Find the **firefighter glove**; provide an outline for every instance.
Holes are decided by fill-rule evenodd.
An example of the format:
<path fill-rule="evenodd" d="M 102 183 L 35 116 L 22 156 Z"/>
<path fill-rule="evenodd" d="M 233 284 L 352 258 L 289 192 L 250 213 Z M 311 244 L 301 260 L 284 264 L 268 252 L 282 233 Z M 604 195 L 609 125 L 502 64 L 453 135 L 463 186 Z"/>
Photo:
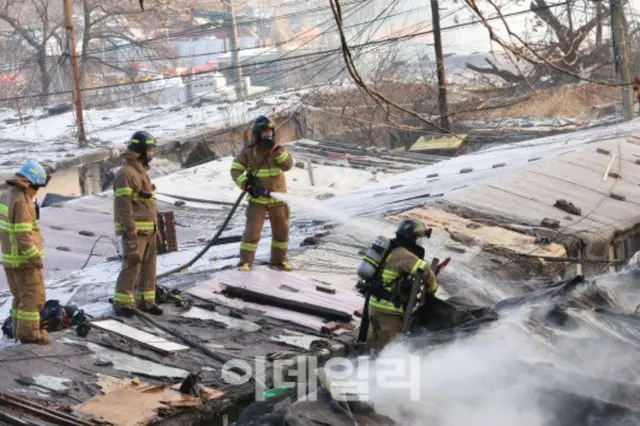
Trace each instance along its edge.
<path fill-rule="evenodd" d="M 37 269 L 43 269 L 43 263 L 40 257 L 36 257 L 29 260 L 30 264 Z"/>
<path fill-rule="evenodd" d="M 255 198 L 258 198 L 263 196 L 268 197 L 270 196 L 270 191 L 261 186 L 257 185 L 258 186 L 252 186 L 248 191 L 251 196 Z"/>
<path fill-rule="evenodd" d="M 141 263 L 141 256 L 139 252 L 137 239 L 129 239 L 123 243 L 126 244 L 125 251 L 125 258 L 129 264 L 133 265 Z"/>
<path fill-rule="evenodd" d="M 247 179 L 245 183 L 245 189 L 248 191 L 252 188 L 259 186 L 259 179 L 251 174 L 247 174 Z"/>

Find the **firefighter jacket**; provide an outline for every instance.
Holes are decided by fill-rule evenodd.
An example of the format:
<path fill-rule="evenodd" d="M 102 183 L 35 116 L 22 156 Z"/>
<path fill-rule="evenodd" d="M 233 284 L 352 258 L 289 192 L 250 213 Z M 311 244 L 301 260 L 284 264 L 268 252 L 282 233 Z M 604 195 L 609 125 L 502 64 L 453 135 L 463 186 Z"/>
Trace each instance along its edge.
<path fill-rule="evenodd" d="M 157 226 L 157 207 L 154 192 L 154 188 L 144 166 L 138 159 L 140 154 L 128 150 L 123 156 L 125 164 L 117 173 L 114 184 L 114 215 L 116 235 L 122 235 L 131 230 L 136 230 L 138 234 L 148 235 L 153 233 Z"/>
<path fill-rule="evenodd" d="M 294 163 L 292 157 L 284 147 L 279 147 L 272 153 L 262 148 L 255 145 L 248 145 L 235 157 L 231 167 L 230 173 L 232 178 L 240 188 L 244 190 L 249 174 L 259 179 L 259 184 L 266 189 L 275 192 L 287 192 L 286 179 L 284 173 L 292 168 Z M 248 200 L 257 204 L 272 204 L 282 202 L 272 197 L 261 197 L 257 198 L 249 196 Z"/>
<path fill-rule="evenodd" d="M 0 242 L 2 253 L 2 263 L 5 268 L 19 268 L 24 267 L 37 260 L 41 261 L 44 255 L 43 248 L 43 241 L 40 231 L 35 205 L 26 192 L 26 188 L 15 181 L 8 181 L 9 190 L 0 196 Z"/>
<path fill-rule="evenodd" d="M 397 247 L 388 254 L 383 263 L 382 268 L 382 280 L 384 284 L 384 288 L 390 293 L 397 293 L 403 284 L 406 277 L 415 275 L 419 270 L 423 270 L 423 278 L 424 290 L 429 294 L 435 293 L 438 287 L 434 274 L 424 260 L 423 260 L 404 247 Z M 404 313 L 404 307 L 398 307 L 388 300 L 371 296 L 369 306 L 375 308 L 384 310 L 403 315 Z M 403 294 L 405 301 L 409 299 L 409 294 Z"/>

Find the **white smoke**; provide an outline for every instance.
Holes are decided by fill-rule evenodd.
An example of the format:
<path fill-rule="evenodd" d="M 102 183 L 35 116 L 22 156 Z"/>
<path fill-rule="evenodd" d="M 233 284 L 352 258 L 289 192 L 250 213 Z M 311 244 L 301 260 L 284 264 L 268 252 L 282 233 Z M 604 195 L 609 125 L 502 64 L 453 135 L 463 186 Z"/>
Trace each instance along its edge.
<path fill-rule="evenodd" d="M 417 345 L 402 341 L 389 345 L 374 361 L 362 359 L 348 380 L 361 380 L 366 377 L 368 386 L 359 389 L 359 399 L 371 401 L 377 413 L 390 417 L 403 426 L 437 425 L 442 426 L 552 426 L 563 424 L 557 413 L 572 409 L 563 399 L 555 400 L 556 396 L 575 395 L 620 403 L 620 391 L 616 382 L 629 381 L 628 368 L 634 368 L 633 355 L 636 340 L 628 340 L 614 329 L 602 329 L 607 325 L 595 317 L 592 310 L 568 310 L 581 326 L 569 330 L 560 328 L 538 328 L 530 318 L 546 314 L 552 305 L 546 302 L 535 306 L 520 307 L 508 313 L 502 312 L 500 320 L 486 325 L 474 335 L 459 338 L 448 343 L 423 345 L 427 349 L 416 349 Z M 619 417 L 606 424 L 637 424 L 637 416 L 629 419 Z M 588 411 L 583 417 L 587 425 L 602 424 L 602 420 L 593 418 Z"/>
<path fill-rule="evenodd" d="M 407 426 L 420 426 L 430 424 L 453 426 L 513 426 L 544 426 L 548 415 L 537 406 L 532 393 L 531 383 L 519 378 L 519 360 L 540 361 L 545 358 L 540 348 L 519 326 L 525 312 L 521 311 L 511 315 L 473 337 L 462 339 L 427 353 L 410 352 L 404 344 L 393 344 L 385 349 L 371 367 L 369 376 L 371 380 L 370 397 L 378 413 L 388 416 Z M 388 372 L 391 361 L 407 366 L 406 375 L 397 382 L 419 383 L 419 399 L 412 401 L 409 392 L 401 389 L 393 389 L 383 383 L 378 383 L 380 375 Z M 420 356 L 418 371 L 409 367 L 409 358 Z"/>

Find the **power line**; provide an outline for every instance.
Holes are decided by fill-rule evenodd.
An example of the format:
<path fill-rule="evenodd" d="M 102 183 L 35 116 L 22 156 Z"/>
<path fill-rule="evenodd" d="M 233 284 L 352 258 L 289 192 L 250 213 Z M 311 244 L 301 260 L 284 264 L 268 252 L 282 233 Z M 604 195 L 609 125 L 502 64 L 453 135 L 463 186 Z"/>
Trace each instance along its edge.
<path fill-rule="evenodd" d="M 110 126 L 94 130 L 98 131 L 110 129 L 114 128 L 157 115 L 167 111 L 162 111 L 157 113 L 153 113 L 141 118 L 138 118 L 134 120 L 126 121 Z M 332 63 L 328 63 L 307 80 L 307 84 L 314 79 L 328 67 Z M 183 103 L 184 106 L 199 99 L 215 92 L 217 90 L 213 90 L 202 95 L 192 100 Z M 341 70 L 328 80 L 331 81 L 338 77 L 345 70 L 344 66 Z M 352 39 L 352 41 L 362 36 L 366 28 L 359 31 Z M 296 88 L 295 91 L 318 87 L 318 85 L 313 85 L 309 87 Z M 356 12 L 356 10 L 360 7 L 356 6 L 347 12 L 350 15 Z M 388 10 L 390 6 L 388 6 L 376 17 L 379 18 Z M 309 62 L 293 68 L 296 69 L 303 66 L 308 66 Z M 328 58 L 328 55 L 319 59 L 322 60 Z M 288 52 L 282 56 L 286 56 L 292 52 Z M 364 50 L 357 55 L 364 54 Z M 173 104 L 171 108 L 176 107 Z M 324 83 L 322 87 L 326 86 Z M 302 49 L 302 46 L 298 47 Z"/>
<path fill-rule="evenodd" d="M 219 54 L 238 52 L 248 49 L 241 49 L 217 51 L 201 53 L 189 55 L 182 55 L 170 57 L 164 57 L 152 60 L 153 61 L 165 61 L 206 56 L 211 56 Z M 384 19 L 377 18 L 375 19 L 353 24 L 344 28 L 346 29 L 350 29 L 368 25 L 378 22 L 384 22 Z M 385 19 L 389 18 L 413 13 L 428 8 L 427 6 L 423 6 L 406 11 L 400 12 L 396 14 L 385 17 Z M 284 41 L 282 42 L 276 43 L 264 49 L 274 49 L 290 42 L 291 41 Z M 306 34 L 314 29 L 310 29 L 299 35 Z M 129 58 L 129 60 L 135 61 L 137 58 Z M 325 35 L 329 32 L 324 32 L 320 35 Z M 326 21 L 319 25 L 327 23 L 329 21 Z M 313 38 L 316 39 L 318 35 Z"/>
<path fill-rule="evenodd" d="M 85 54 L 86 56 L 99 55 L 130 47 L 135 47 L 140 48 L 144 45 L 151 43 L 166 41 L 178 38 L 183 38 L 187 37 L 191 38 L 195 36 L 217 32 L 230 29 L 230 25 L 221 25 L 211 29 L 212 23 L 200 25 L 201 29 L 199 30 L 192 28 L 180 31 L 172 34 L 154 37 L 136 42 L 131 42 L 113 46 L 105 49 L 88 50 Z M 287 14 L 279 15 L 276 19 L 281 19 L 300 16 L 310 15 L 322 11 L 331 9 L 327 6 L 319 7 L 305 11 L 294 12 Z M 257 19 L 252 21 L 246 21 L 236 24 L 240 27 L 248 26 L 266 21 L 266 19 Z M 353 5 L 366 4 L 370 0 L 358 0 L 346 3 L 347 6 Z M 33 64 L 35 59 L 22 62 L 24 65 Z M 47 60 L 59 60 L 55 57 L 48 57 Z"/>
<path fill-rule="evenodd" d="M 117 127 L 151 117 L 167 111 L 164 109 L 163 111 L 150 114 L 144 117 L 122 122 L 116 125 L 108 126 L 98 129 L 94 130 L 94 132 L 105 130 Z M 200 99 L 214 92 L 214 91 L 207 92 L 191 100 L 186 101 L 181 105 L 187 105 Z M 360 6 L 355 6 L 347 12 L 353 14 Z M 287 56 L 293 52 L 293 50 L 282 55 L 280 59 L 283 59 Z M 372 0 L 367 0 L 367 2 L 360 5 L 361 6 L 371 1 Z M 167 109 L 175 108 L 175 105 L 173 105 Z M 302 48 L 301 45 L 298 49 Z"/>
<path fill-rule="evenodd" d="M 322 35 L 328 33 L 330 29 L 326 29 L 323 33 L 318 34 L 311 39 L 306 42 L 305 45 L 311 42 Z M 354 7 L 347 12 L 353 14 L 366 3 L 362 3 Z M 166 90 L 165 86 L 147 93 L 145 94 L 148 95 Z M 291 71 L 308 65 L 308 61 L 307 63 L 300 65 L 295 66 L 285 71 Z M 301 49 L 304 45 L 293 50 L 288 52 L 281 56 L 281 58 L 289 55 L 295 51 Z M 306 33 L 300 33 L 285 42 L 290 42 L 300 37 Z M 328 22 L 334 21 L 330 18 L 323 22 L 320 26 Z M 262 56 L 268 52 L 264 51 L 257 55 L 255 57 Z M 280 78 L 280 75 L 271 79 Z M 138 95 L 127 99 L 130 99 L 134 98 L 140 95 Z M 108 105 L 109 103 L 100 105 L 103 106 Z M 321 60 L 326 58 L 326 56 L 319 59 Z M 113 102 L 116 103 L 122 101 L 120 100 Z M 259 73 L 253 73 L 254 76 Z M 368 3 L 372 0 L 367 0 Z M 209 93 L 215 92 L 215 90 Z M 232 81 L 236 81 L 236 79 Z"/>
<path fill-rule="evenodd" d="M 422 37 L 433 33 L 433 29 L 406 35 L 384 38 L 377 40 L 349 46 L 352 50 L 373 45 L 382 45 Z M 301 59 L 331 53 L 341 53 L 342 47 L 308 53 L 285 59 L 277 59 L 240 65 L 244 67 L 267 65 L 273 64 L 281 60 Z M 82 89 L 83 92 L 142 84 L 146 84 L 157 81 L 153 81 L 135 82 L 131 82 L 108 85 L 96 86 Z M 4 102 L 14 100 L 37 98 L 48 96 L 71 93 L 71 91 L 60 91 L 46 94 L 32 95 L 4 98 L 0 99 L 0 102 Z M 483 23 L 482 19 L 453 25 L 441 28 L 442 31 L 462 28 Z M 182 76 L 170 76 L 163 80 L 169 80 L 179 78 L 186 76 L 211 74 L 209 73 L 234 69 L 235 68 L 230 66 L 221 68 L 215 71 L 204 71 L 197 73 L 189 73 Z M 525 10 L 504 15 L 504 17 L 516 16 L 533 12 L 530 10 Z M 549 9 L 565 5 L 565 2 L 545 6 L 535 10 Z M 485 20 L 488 21 L 498 19 L 502 19 L 502 17 L 492 17 Z"/>

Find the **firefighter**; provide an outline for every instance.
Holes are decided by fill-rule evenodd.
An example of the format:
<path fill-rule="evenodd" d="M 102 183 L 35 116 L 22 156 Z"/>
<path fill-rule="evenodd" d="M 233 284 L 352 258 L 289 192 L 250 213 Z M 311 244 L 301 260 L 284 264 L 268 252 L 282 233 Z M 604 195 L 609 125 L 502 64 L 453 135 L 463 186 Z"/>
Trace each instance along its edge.
<path fill-rule="evenodd" d="M 284 173 L 290 170 L 293 165 L 293 159 L 284 147 L 279 146 L 276 141 L 274 123 L 265 116 L 259 116 L 253 123 L 251 134 L 251 143 L 242 150 L 235 158 L 231 167 L 231 177 L 241 189 L 248 191 L 248 206 L 246 212 L 246 224 L 240 247 L 240 270 L 249 271 L 252 267 L 266 216 L 269 215 L 272 231 L 271 259 L 270 263 L 273 268 L 285 271 L 292 271 L 292 266 L 286 262 L 289 237 L 289 208 L 286 203 L 270 196 L 271 191 L 283 193 L 287 191 Z"/>
<path fill-rule="evenodd" d="M 371 297 L 368 306 L 370 324 L 367 337 L 367 344 L 370 349 L 379 350 L 395 339 L 398 332 L 402 329 L 405 307 L 410 296 L 411 286 L 407 284 L 415 274 L 422 273 L 423 290 L 430 296 L 434 296 L 438 287 L 435 275 L 424 260 L 424 248 L 419 244 L 418 239 L 428 236 L 428 230 L 416 220 L 403 220 L 396 230 L 396 237 L 392 242 L 392 248 L 386 256 L 382 265 L 382 280 L 387 297 Z"/>
<path fill-rule="evenodd" d="M 155 304 L 156 284 L 157 224 L 157 209 L 153 186 L 147 173 L 149 164 L 153 157 L 152 149 L 156 144 L 155 138 L 145 131 L 139 131 L 133 135 L 123 156 L 124 165 L 117 173 L 114 184 L 114 214 L 116 235 L 121 236 L 123 255 L 123 265 L 117 280 L 114 299 L 114 309 L 117 315 L 131 317 L 135 312 L 135 308 L 154 315 L 162 315 L 163 311 Z"/>
<path fill-rule="evenodd" d="M 7 181 L 9 188 L 0 198 L 0 243 L 2 251 L 2 262 L 13 299 L 11 311 L 14 337 L 22 343 L 30 343 L 49 344 L 49 337 L 46 331 L 41 329 L 40 320 L 40 312 L 43 308 L 46 300 L 43 273 L 43 242 L 38 223 L 39 210 L 34 201 L 38 189 L 47 185 L 49 178 L 43 167 L 35 161 L 27 161 L 17 172 L 14 179 Z"/>

